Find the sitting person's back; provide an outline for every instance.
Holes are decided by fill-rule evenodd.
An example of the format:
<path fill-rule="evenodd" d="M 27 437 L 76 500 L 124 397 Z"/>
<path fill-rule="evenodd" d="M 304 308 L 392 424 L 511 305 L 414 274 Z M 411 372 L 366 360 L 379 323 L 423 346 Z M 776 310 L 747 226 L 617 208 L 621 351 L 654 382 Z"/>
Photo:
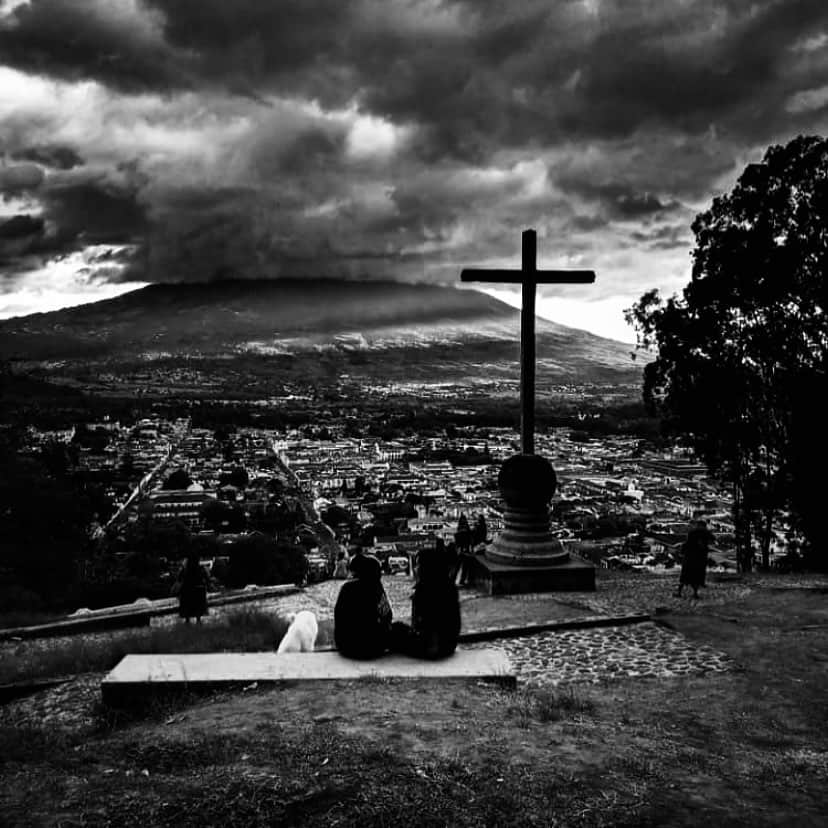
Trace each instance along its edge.
<path fill-rule="evenodd" d="M 393 625 L 393 649 L 415 657 L 437 659 L 449 656 L 456 650 L 461 627 L 461 621 L 458 591 L 450 576 L 445 558 L 434 550 L 424 550 L 419 555 L 418 578 L 412 597 L 412 624 L 397 623 Z"/>
<path fill-rule="evenodd" d="M 353 577 L 344 583 L 340 590 L 334 610 L 334 639 L 337 650 L 343 655 L 350 658 L 367 659 L 380 657 L 389 648 L 392 617 L 391 609 L 381 581 L 381 565 L 376 558 L 359 553 L 351 560 L 349 567 Z"/>

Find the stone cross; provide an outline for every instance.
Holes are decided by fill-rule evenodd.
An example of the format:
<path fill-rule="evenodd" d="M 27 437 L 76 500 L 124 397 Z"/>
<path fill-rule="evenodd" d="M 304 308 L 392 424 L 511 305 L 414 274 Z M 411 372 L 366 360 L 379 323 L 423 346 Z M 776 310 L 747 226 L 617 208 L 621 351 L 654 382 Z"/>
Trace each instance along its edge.
<path fill-rule="evenodd" d="M 536 270 L 536 231 L 529 229 L 522 233 L 522 261 L 520 270 L 478 269 L 462 269 L 461 282 L 492 282 L 522 284 L 521 331 L 521 450 L 523 454 L 534 454 L 534 400 L 535 378 L 535 293 L 537 284 L 573 284 L 594 283 L 596 274 L 590 270 Z"/>

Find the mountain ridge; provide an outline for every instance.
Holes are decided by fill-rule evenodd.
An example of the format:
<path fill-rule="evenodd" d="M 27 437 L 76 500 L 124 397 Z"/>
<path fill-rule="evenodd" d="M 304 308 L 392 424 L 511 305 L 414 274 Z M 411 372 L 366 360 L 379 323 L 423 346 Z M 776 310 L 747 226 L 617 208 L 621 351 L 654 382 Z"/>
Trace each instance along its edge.
<path fill-rule="evenodd" d="M 203 355 L 245 355 L 311 357 L 315 354 L 341 355 L 345 363 L 358 352 L 361 365 L 369 355 L 380 363 L 387 357 L 406 364 L 428 363 L 441 373 L 447 364 L 466 364 L 468 371 L 485 370 L 489 363 L 505 370 L 517 360 L 521 312 L 498 299 L 475 290 L 428 284 L 385 281 L 348 281 L 318 278 L 269 280 L 228 280 L 205 283 L 169 283 L 148 285 L 113 298 L 61 310 L 16 317 L 0 322 L 0 349 L 8 360 L 106 360 Z M 536 322 L 538 364 L 563 377 L 619 374 L 619 381 L 628 381 L 642 369 L 629 358 L 632 346 L 538 318 Z"/>

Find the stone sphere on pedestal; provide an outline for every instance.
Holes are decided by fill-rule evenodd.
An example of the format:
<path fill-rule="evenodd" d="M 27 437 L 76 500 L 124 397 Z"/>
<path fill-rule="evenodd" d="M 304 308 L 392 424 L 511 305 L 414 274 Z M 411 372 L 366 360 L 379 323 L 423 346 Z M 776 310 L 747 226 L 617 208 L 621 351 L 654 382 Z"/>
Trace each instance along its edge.
<path fill-rule="evenodd" d="M 498 563 L 531 567 L 559 564 L 567 560 L 569 556 L 558 539 L 550 533 L 549 504 L 557 486 L 557 478 L 549 461 L 539 455 L 522 454 L 506 459 L 497 478 L 504 502 L 504 527 L 484 555 L 489 559 Z"/>
<path fill-rule="evenodd" d="M 521 507 L 547 507 L 557 488 L 557 480 L 555 472 L 550 462 L 541 456 L 532 454 L 518 454 L 507 459 L 501 467 L 498 477 L 498 484 L 502 497 L 507 505 Z"/>

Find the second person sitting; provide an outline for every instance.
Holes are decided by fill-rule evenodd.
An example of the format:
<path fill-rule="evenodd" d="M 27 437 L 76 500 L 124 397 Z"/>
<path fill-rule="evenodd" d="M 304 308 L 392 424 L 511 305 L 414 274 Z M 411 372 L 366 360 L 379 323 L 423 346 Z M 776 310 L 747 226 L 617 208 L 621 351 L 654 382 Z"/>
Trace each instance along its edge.
<path fill-rule="evenodd" d="M 456 649 L 461 627 L 461 621 L 458 591 L 450 576 L 450 567 L 445 554 L 437 549 L 425 549 L 418 554 L 417 581 L 412 596 L 412 622 L 410 626 L 402 622 L 394 623 L 392 629 L 392 649 L 417 658 L 438 659 L 450 656 Z"/>

